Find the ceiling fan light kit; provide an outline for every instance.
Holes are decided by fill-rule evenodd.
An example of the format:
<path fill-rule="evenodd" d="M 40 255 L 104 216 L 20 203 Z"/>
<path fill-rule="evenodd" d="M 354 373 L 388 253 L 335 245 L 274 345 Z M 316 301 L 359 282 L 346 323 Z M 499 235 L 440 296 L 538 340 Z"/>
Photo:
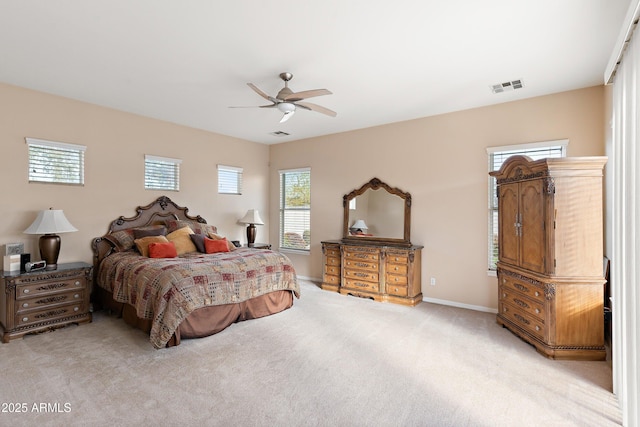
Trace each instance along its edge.
<path fill-rule="evenodd" d="M 257 108 L 271 108 L 275 107 L 284 114 L 279 123 L 287 121 L 295 112 L 298 107 L 307 110 L 319 112 L 323 114 L 335 117 L 337 113 L 327 108 L 314 104 L 306 102 L 298 102 L 309 98 L 319 96 L 333 94 L 328 89 L 317 89 L 298 92 L 294 92 L 288 87 L 288 83 L 294 76 L 288 72 L 283 72 L 278 76 L 284 81 L 285 85 L 278 93 L 275 97 L 270 96 L 252 83 L 247 83 L 248 86 L 263 98 L 271 102 L 272 104 L 260 106 Z"/>

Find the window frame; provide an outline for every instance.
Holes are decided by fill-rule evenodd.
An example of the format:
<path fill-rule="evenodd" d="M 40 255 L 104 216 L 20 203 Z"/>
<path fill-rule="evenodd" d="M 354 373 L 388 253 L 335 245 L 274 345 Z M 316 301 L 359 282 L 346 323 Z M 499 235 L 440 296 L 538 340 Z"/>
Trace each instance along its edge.
<path fill-rule="evenodd" d="M 85 162 L 85 152 L 87 147 L 83 145 L 67 143 L 27 137 L 26 136 L 25 141 L 28 147 L 28 166 L 27 175 L 29 183 L 39 183 L 84 186 Z M 67 179 L 54 176 L 55 172 L 41 172 L 37 174 L 31 172 L 40 167 L 44 169 L 49 168 L 53 168 L 63 172 Z M 33 163 L 36 148 L 41 151 L 42 162 L 38 164 Z M 73 157 L 77 157 L 77 165 L 67 160 L 73 160 Z M 62 155 L 66 161 L 62 161 L 58 158 Z M 78 170 L 70 171 L 75 168 Z"/>
<path fill-rule="evenodd" d="M 218 194 L 237 195 L 242 195 L 243 187 L 242 188 L 243 180 L 243 168 L 219 164 L 217 165 L 218 175 Z M 223 191 L 225 185 L 231 186 L 235 186 L 235 189 L 232 191 Z M 233 183 L 234 180 L 224 176 L 226 174 L 235 174 L 235 183 Z"/>
<path fill-rule="evenodd" d="M 172 158 L 145 154 L 144 159 L 144 163 L 145 167 L 144 172 L 144 184 L 145 190 L 174 191 L 180 191 L 180 165 L 183 160 Z M 160 182 L 160 180 L 153 181 L 149 180 L 150 170 L 148 169 L 152 166 L 157 169 L 157 172 L 165 173 L 174 176 L 166 185 L 153 185 Z"/>
<path fill-rule="evenodd" d="M 567 139 L 544 141 L 503 146 L 488 147 L 486 148 L 488 160 L 488 172 L 498 170 L 507 158 L 514 155 L 523 155 L 531 157 L 535 160 L 549 156 L 538 155 L 544 152 L 556 151 L 560 150 L 560 157 L 566 157 L 569 140 Z M 487 246 L 488 250 L 487 257 L 488 274 L 494 276 L 497 269 L 495 260 L 497 260 L 498 252 L 498 242 L 493 240 L 497 233 L 497 217 L 498 211 L 497 188 L 496 178 L 488 176 L 488 239 Z M 502 162 L 496 167 L 495 162 L 495 157 L 497 153 L 503 156 Z"/>
<path fill-rule="evenodd" d="M 293 169 L 279 170 L 279 230 L 278 237 L 279 247 L 281 250 L 304 254 L 310 254 L 311 222 L 311 167 L 304 167 Z M 287 208 L 285 205 L 286 196 L 285 191 L 287 174 L 308 173 L 309 177 L 308 189 L 309 195 L 308 194 L 309 201 L 307 207 L 291 207 Z M 305 248 L 291 246 L 287 246 L 284 237 L 287 229 L 286 212 L 309 212 L 303 222 L 304 229 L 301 236 L 306 244 Z M 308 234 L 305 239 L 305 233 L 308 229 Z"/>

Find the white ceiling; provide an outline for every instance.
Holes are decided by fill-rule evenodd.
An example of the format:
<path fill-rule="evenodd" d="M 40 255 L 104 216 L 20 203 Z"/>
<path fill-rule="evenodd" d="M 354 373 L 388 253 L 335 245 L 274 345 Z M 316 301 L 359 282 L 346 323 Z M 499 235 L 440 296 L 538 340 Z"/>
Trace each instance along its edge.
<path fill-rule="evenodd" d="M 268 144 L 318 136 L 603 84 L 603 75 L 630 0 L 302 0 L 295 1 L 251 0 L 216 1 L 210 0 L 102 0 L 0 0 L 0 81 L 230 136 Z M 274 109 L 228 107 L 268 104 L 245 84 L 251 82 L 273 97 L 284 84 L 277 75 L 285 70 L 295 75 L 289 86 L 295 91 L 326 88 L 334 94 L 308 100 L 338 112 L 335 118 L 309 111 L 298 111 L 287 123 L 279 124 L 281 114 Z M 493 95 L 490 85 L 522 78 L 524 89 Z M 288 137 L 271 136 L 275 130 L 290 133 Z"/>

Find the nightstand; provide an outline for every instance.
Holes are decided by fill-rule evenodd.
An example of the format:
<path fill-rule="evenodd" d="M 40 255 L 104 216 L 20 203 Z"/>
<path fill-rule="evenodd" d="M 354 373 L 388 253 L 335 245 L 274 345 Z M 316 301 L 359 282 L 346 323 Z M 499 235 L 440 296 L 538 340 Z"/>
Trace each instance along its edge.
<path fill-rule="evenodd" d="M 271 244 L 267 243 L 254 243 L 253 246 L 248 246 L 248 244 L 244 244 L 241 246 L 245 248 L 250 247 L 254 249 L 271 249 Z"/>
<path fill-rule="evenodd" d="M 2 336 L 2 342 L 7 343 L 14 338 L 22 338 L 25 334 L 41 332 L 61 327 L 73 323 L 82 323 L 91 322 L 92 318 L 90 311 L 90 297 L 92 278 L 92 266 L 86 262 L 58 264 L 57 270 L 48 271 L 44 270 L 33 272 L 10 272 L 0 271 L 0 323 L 3 329 Z"/>

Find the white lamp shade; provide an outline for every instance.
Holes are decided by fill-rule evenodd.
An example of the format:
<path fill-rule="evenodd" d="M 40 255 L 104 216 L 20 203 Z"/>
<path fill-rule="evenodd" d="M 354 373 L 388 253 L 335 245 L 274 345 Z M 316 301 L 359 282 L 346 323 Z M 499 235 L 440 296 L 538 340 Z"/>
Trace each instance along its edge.
<path fill-rule="evenodd" d="M 250 224 L 264 225 L 264 223 L 260 217 L 258 210 L 253 209 L 249 209 L 243 218 L 239 220 L 239 223 Z"/>
<path fill-rule="evenodd" d="M 359 219 L 353 224 L 351 228 L 354 229 L 360 229 L 364 230 L 368 229 L 368 228 L 364 221 Z"/>
<path fill-rule="evenodd" d="M 53 234 L 78 231 L 66 218 L 62 210 L 56 210 L 51 209 L 45 210 L 39 212 L 36 219 L 34 221 L 24 232 L 26 234 Z"/>

